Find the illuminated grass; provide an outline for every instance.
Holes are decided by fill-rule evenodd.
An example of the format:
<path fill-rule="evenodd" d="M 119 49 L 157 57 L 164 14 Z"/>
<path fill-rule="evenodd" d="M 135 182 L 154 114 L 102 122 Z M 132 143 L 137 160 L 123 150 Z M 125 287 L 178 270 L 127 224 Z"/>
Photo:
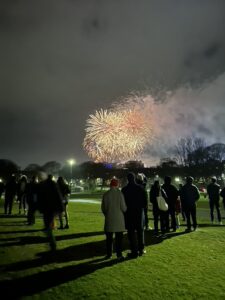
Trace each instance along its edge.
<path fill-rule="evenodd" d="M 103 260 L 105 253 L 105 238 L 103 232 L 103 220 L 99 204 L 89 204 L 69 203 L 70 216 L 70 230 L 56 230 L 55 235 L 57 240 L 58 252 L 54 255 L 46 255 L 48 248 L 45 235 L 41 230 L 43 226 L 41 216 L 37 217 L 36 225 L 32 227 L 26 226 L 24 217 L 14 216 L 9 219 L 0 214 L 0 259 L 1 263 L 0 284 L 1 292 L 7 291 L 9 299 L 89 299 L 224 299 L 225 292 L 224 279 L 225 269 L 224 265 L 225 257 L 225 226 L 210 226 L 209 221 L 201 218 L 199 230 L 185 235 L 183 225 L 178 232 L 168 234 L 167 238 L 153 238 L 151 232 L 146 232 L 146 246 L 147 254 L 134 260 L 127 260 L 118 264 L 115 259 L 108 261 Z M 128 253 L 128 244 L 125 237 L 124 254 Z"/>

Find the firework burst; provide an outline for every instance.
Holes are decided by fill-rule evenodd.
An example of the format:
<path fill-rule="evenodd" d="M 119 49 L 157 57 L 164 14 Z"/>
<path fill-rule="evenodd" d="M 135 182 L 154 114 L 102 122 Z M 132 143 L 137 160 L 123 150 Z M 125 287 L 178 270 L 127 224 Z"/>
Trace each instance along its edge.
<path fill-rule="evenodd" d="M 137 159 L 144 149 L 145 145 L 150 142 L 152 134 L 152 130 L 149 118 L 147 118 L 140 105 L 126 101 L 121 104 L 114 105 L 111 110 L 104 110 L 96 111 L 94 115 L 90 115 L 87 120 L 86 130 L 85 128 L 86 133 L 83 144 L 84 149 L 88 154 L 90 158 L 97 162 L 117 162 L 134 159 Z"/>

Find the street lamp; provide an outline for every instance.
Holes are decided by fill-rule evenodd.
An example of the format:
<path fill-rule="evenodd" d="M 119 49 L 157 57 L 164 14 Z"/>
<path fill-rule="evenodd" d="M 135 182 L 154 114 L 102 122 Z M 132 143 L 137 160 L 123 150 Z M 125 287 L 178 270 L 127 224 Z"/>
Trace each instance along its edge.
<path fill-rule="evenodd" d="M 76 161 L 74 159 L 70 159 L 69 161 L 68 159 L 69 166 L 70 164 L 71 178 L 71 182 L 72 184 L 72 179 L 73 169 L 73 165 L 74 165 Z"/>
<path fill-rule="evenodd" d="M 175 182 L 179 183 L 180 182 L 180 178 L 179 177 L 175 177 Z"/>

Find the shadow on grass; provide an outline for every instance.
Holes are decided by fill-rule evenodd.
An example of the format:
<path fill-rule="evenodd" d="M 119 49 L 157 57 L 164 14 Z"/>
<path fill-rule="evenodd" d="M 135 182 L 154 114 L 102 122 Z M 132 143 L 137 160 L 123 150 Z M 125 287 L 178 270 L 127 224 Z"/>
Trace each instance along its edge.
<path fill-rule="evenodd" d="M 78 261 L 100 256 L 104 256 L 106 254 L 105 239 L 100 241 L 96 241 L 70 246 L 61 250 L 57 250 L 54 254 L 47 252 L 39 253 L 39 258 L 32 260 L 23 261 L 11 264 L 4 267 L 4 271 L 19 271 L 27 269 L 34 268 L 53 263 L 66 263 L 74 261 Z M 156 244 L 160 243 L 167 239 L 181 235 L 186 234 L 186 232 L 182 232 L 170 233 L 156 237 L 153 236 L 152 232 L 148 232 L 145 237 L 146 246 L 152 246 Z M 125 251 L 129 249 L 129 242 L 126 234 L 124 235 L 123 250 Z M 102 232 L 92 232 L 86 234 L 97 235 L 101 235 Z M 40 238 L 40 242 L 47 243 L 47 238 L 35 237 Z M 69 236 L 75 237 L 76 234 Z M 66 238 L 68 236 L 62 236 Z M 86 233 L 82 234 L 82 236 Z M 26 242 L 26 240 L 23 241 Z"/>
<path fill-rule="evenodd" d="M 102 258 L 91 260 L 91 261 L 69 266 L 54 268 L 53 270 L 43 271 L 33 275 L 28 275 L 22 278 L 0 281 L 0 291 L 5 295 L 4 299 L 18 299 L 22 297 L 33 295 L 67 282 L 74 280 L 92 273 L 103 268 L 109 267 L 119 263 L 116 259 L 109 260 L 105 260 Z M 5 272 L 14 271 L 19 271 L 31 268 L 35 268 L 54 263 L 65 263 L 82 260 L 91 259 L 94 257 L 103 257 L 105 254 L 105 240 L 101 240 L 78 245 L 74 245 L 61 250 L 56 251 L 54 254 L 48 252 L 40 253 L 38 259 L 24 261 L 12 264 L 5 267 L 3 271 Z M 151 231 L 146 234 L 146 245 L 149 246 L 160 243 L 166 239 L 178 236 L 185 234 L 185 232 L 181 232 L 169 233 L 163 236 L 157 238 L 153 236 Z M 126 234 L 124 237 L 124 250 L 128 249 L 129 245 Z"/>
<path fill-rule="evenodd" d="M 170 232 L 165 234 L 161 234 L 157 236 L 157 237 L 152 234 L 154 233 L 150 231 L 145 233 L 145 242 L 146 246 L 157 244 L 163 242 L 164 240 L 180 236 L 186 234 L 188 233 L 184 231 L 180 232 Z"/>
<path fill-rule="evenodd" d="M 27 216 L 25 215 L 9 215 L 1 214 L 0 217 L 0 219 L 6 219 L 2 222 L 4 222 L 4 224 L 1 223 L 0 227 L 18 227 L 25 226 L 27 222 Z M 1 233 L 7 233 L 5 232 L 0 232 Z"/>
<path fill-rule="evenodd" d="M 205 223 L 202 223 L 198 224 L 199 229 L 201 227 L 218 227 L 216 228 L 221 227 L 221 228 L 225 227 L 225 225 L 215 224 Z"/>
<path fill-rule="evenodd" d="M 4 224 L 1 224 L 0 227 L 10 227 L 8 226 L 13 227 L 17 227 L 26 226 L 26 221 L 21 221 L 14 223 L 8 222 L 4 222 Z M 4 232 L 0 232 L 1 233 L 6 233 Z M 11 232 L 6 232 L 9 233 Z M 16 233 L 15 231 L 14 233 Z"/>
<path fill-rule="evenodd" d="M 2 218 L 6 219 L 10 219 L 21 218 L 25 218 L 26 220 L 27 216 L 24 214 L 6 214 L 2 213 L 4 214 L 0 214 L 0 219 L 4 219 Z"/>
<path fill-rule="evenodd" d="M 0 234 L 14 234 L 27 233 L 31 233 L 43 231 L 43 229 L 30 229 L 32 230 L 26 229 L 28 230 L 24 230 L 10 231 L 1 231 Z M 11 238 L 7 239 L 10 240 L 10 239 Z M 24 226 L 26 226 L 25 224 Z"/>
<path fill-rule="evenodd" d="M 55 268 L 44 272 L 39 272 L 33 275 L 29 275 L 21 278 L 10 280 L 6 280 L 0 281 L 0 286 L 1 294 L 4 295 L 4 299 L 21 299 L 22 297 L 35 295 L 48 289 L 70 281 L 75 280 L 83 276 L 85 276 L 103 268 L 110 267 L 116 264 L 120 263 L 115 259 L 109 260 L 97 259 L 89 262 L 82 263 L 77 265 L 72 265 L 64 267 Z"/>
<path fill-rule="evenodd" d="M 105 245 L 105 239 L 100 241 L 96 241 L 83 244 L 74 245 L 57 251 L 53 253 L 49 252 L 44 252 L 36 254 L 39 256 L 37 259 L 18 262 L 1 268 L 5 271 L 19 271 L 27 269 L 39 267 L 50 264 L 55 263 L 64 263 L 83 260 L 88 259 L 95 257 L 103 256 L 106 254 Z"/>
<path fill-rule="evenodd" d="M 47 243 L 48 241 L 46 237 L 44 236 L 24 236 L 20 237 L 6 238 L 1 239 L 0 237 L 0 242 L 6 242 L 6 244 L 1 245 L 1 247 L 18 246 L 26 245 L 35 244 Z M 74 239 L 85 237 L 88 237 L 102 235 L 105 233 L 102 231 L 98 231 L 100 232 L 88 232 L 71 234 L 58 236 L 55 237 L 56 241 L 61 241 L 65 240 Z M 40 231 L 44 231 L 42 230 L 30 230 L 28 231 L 23 231 L 21 232 L 27 233 Z M 12 233 L 19 233 L 19 231 L 16 231 Z M 13 232 L 8 232 L 11 233 Z"/>

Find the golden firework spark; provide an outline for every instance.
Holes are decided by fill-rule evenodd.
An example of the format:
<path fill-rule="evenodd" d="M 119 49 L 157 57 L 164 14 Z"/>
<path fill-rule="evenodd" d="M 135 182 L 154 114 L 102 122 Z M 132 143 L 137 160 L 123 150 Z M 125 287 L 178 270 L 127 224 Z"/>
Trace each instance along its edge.
<path fill-rule="evenodd" d="M 96 111 L 94 115 L 90 115 L 87 120 L 86 130 L 85 128 L 86 133 L 83 144 L 84 149 L 88 154 L 90 158 L 97 162 L 116 162 L 134 159 L 137 159 L 138 155 L 142 152 L 145 146 L 151 139 L 152 130 L 151 129 L 151 125 L 148 118 L 140 106 L 126 102 L 124 103 L 113 107 L 111 110 L 104 110 Z"/>

